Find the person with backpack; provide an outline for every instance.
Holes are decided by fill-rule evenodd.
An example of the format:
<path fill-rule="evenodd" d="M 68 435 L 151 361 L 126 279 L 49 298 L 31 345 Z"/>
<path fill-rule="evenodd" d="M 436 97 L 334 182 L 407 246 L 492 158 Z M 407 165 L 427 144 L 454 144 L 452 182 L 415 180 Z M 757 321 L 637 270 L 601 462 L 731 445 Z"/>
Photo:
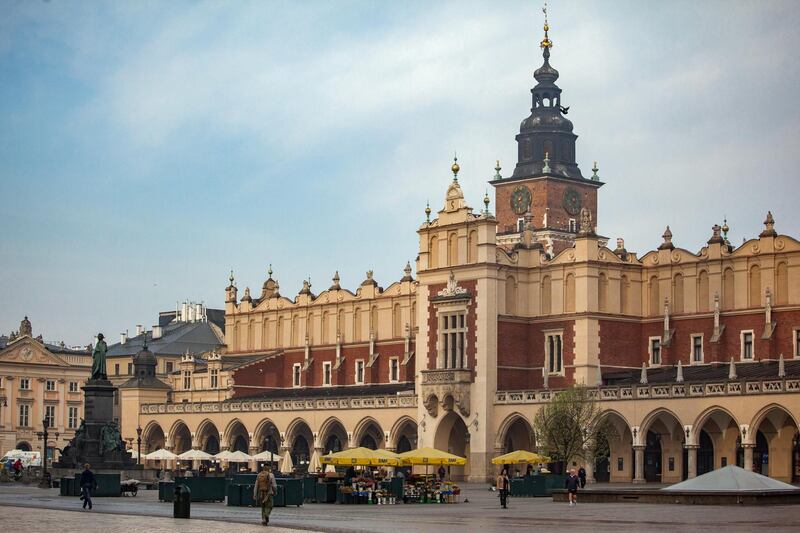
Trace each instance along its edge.
<path fill-rule="evenodd" d="M 254 487 L 254 499 L 257 505 L 261 505 L 262 525 L 268 525 L 270 516 L 274 503 L 274 497 L 277 492 L 277 483 L 269 465 L 265 464 L 262 470 L 258 475 Z"/>
<path fill-rule="evenodd" d="M 91 493 L 95 490 L 97 485 L 95 476 L 90 469 L 90 464 L 84 464 L 85 468 L 80 478 L 80 485 L 82 492 L 80 499 L 83 500 L 83 509 L 86 509 L 87 503 L 90 511 L 92 507 Z"/>

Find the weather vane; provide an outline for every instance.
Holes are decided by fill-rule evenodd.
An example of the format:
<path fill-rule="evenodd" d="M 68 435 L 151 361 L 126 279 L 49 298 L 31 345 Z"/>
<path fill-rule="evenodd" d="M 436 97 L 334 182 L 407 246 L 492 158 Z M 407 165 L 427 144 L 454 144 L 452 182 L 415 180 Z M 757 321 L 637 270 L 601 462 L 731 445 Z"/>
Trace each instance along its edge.
<path fill-rule="evenodd" d="M 542 11 L 544 14 L 545 19 L 543 28 L 545 33 L 544 38 L 540 43 L 540 47 L 544 49 L 552 48 L 552 41 L 549 40 L 548 32 L 549 30 L 548 18 L 547 9 L 547 2 L 545 2 Z"/>

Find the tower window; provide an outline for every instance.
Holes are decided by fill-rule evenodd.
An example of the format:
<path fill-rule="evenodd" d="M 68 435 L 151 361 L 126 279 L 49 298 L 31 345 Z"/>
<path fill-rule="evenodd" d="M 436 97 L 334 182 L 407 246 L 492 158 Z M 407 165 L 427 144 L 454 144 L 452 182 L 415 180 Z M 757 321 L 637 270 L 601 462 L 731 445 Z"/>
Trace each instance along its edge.
<path fill-rule="evenodd" d="M 332 362 L 323 362 L 323 385 L 327 386 L 331 386 L 332 368 Z"/>
<path fill-rule="evenodd" d="M 365 365 L 364 360 L 357 360 L 355 363 L 355 384 L 364 384 L 364 375 Z"/>
<path fill-rule="evenodd" d="M 520 217 L 517 222 L 517 231 L 520 232 L 524 231 L 524 227 L 525 223 L 524 218 Z"/>
<path fill-rule="evenodd" d="M 218 388 L 218 373 L 219 373 L 218 369 L 213 369 L 211 370 L 210 371 L 210 386 L 213 390 L 214 389 Z"/>
<path fill-rule="evenodd" d="M 560 331 L 546 334 L 545 339 L 545 343 L 546 363 L 549 374 L 563 374 L 563 332 Z"/>
<path fill-rule="evenodd" d="M 466 330 L 465 313 L 456 313 L 441 316 L 440 341 L 442 349 L 443 363 L 444 368 L 467 368 L 466 355 Z"/>
<path fill-rule="evenodd" d="M 577 224 L 576 219 L 572 218 L 570 218 L 568 222 L 568 231 L 572 233 L 577 233 Z"/>
<path fill-rule="evenodd" d="M 301 364 L 296 362 L 293 366 L 293 387 L 301 387 Z"/>
<path fill-rule="evenodd" d="M 741 359 L 752 360 L 754 356 L 753 343 L 753 331 L 752 330 L 748 331 L 741 331 Z"/>
<path fill-rule="evenodd" d="M 692 363 L 703 363 L 703 335 L 692 335 Z"/>

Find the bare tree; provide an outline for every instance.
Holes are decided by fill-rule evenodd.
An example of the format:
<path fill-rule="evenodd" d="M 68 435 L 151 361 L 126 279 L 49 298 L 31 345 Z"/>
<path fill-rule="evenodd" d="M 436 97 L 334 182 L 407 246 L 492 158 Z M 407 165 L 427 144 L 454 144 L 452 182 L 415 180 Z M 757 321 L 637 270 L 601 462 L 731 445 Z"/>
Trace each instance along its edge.
<path fill-rule="evenodd" d="M 541 451 L 548 454 L 556 461 L 567 462 L 575 458 L 587 459 L 607 454 L 608 440 L 614 439 L 616 429 L 605 419 L 600 419 L 601 410 L 598 401 L 592 394 L 592 390 L 585 387 L 572 387 L 553 395 L 550 402 L 546 404 L 539 410 L 534 419 L 534 427 L 537 443 Z"/>

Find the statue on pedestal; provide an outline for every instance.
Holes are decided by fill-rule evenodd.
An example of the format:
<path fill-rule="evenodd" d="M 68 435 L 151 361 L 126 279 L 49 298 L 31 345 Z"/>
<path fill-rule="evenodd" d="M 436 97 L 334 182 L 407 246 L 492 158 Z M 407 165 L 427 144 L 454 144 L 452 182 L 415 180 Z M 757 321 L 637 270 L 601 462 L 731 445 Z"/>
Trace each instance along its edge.
<path fill-rule="evenodd" d="M 106 359 L 107 345 L 101 332 L 97 336 L 97 342 L 92 353 L 92 358 L 93 362 L 92 367 L 91 380 L 107 380 Z"/>

